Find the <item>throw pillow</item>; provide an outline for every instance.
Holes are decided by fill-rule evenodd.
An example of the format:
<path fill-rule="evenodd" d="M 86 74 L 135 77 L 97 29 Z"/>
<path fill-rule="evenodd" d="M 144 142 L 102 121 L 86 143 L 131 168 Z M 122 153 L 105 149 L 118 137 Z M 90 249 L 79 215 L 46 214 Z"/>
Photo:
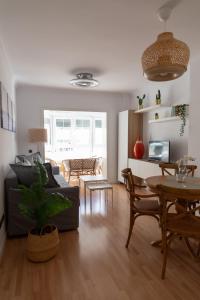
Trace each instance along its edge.
<path fill-rule="evenodd" d="M 24 156 L 26 155 L 17 155 L 15 160 L 16 164 L 27 165 L 27 166 L 31 166 L 31 162 Z"/>
<path fill-rule="evenodd" d="M 10 166 L 15 173 L 17 177 L 19 183 L 29 187 L 30 186 L 37 180 L 37 171 L 35 166 L 30 166 L 18 164 L 10 164 Z"/>
<path fill-rule="evenodd" d="M 43 160 L 42 160 L 40 152 L 35 152 L 37 153 L 33 153 L 29 155 L 17 155 L 16 158 L 16 163 L 17 161 L 17 160 L 24 165 L 34 165 L 36 161 L 37 162 L 41 162 L 39 163 L 43 164 Z"/>
<path fill-rule="evenodd" d="M 35 166 L 30 166 L 18 164 L 10 164 L 10 166 L 15 173 L 17 177 L 19 183 L 29 187 L 30 186 L 37 180 L 37 170 Z M 44 166 L 47 172 L 48 180 L 47 184 L 44 186 L 47 188 L 59 187 L 59 185 L 56 181 L 52 173 L 52 168 L 50 164 L 49 163 L 45 163 Z"/>

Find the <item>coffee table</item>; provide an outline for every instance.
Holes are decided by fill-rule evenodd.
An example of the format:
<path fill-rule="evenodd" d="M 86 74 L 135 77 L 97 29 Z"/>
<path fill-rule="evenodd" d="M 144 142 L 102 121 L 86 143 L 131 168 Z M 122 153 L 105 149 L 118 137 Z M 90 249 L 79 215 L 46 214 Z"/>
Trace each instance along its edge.
<path fill-rule="evenodd" d="M 84 176 L 80 176 L 80 181 L 82 181 L 84 185 L 84 195 L 85 207 L 86 205 L 86 188 L 87 184 L 92 183 L 94 183 L 107 182 L 107 178 L 102 175 L 86 175 Z"/>
<path fill-rule="evenodd" d="M 113 205 L 113 186 L 110 184 L 106 182 L 101 182 L 99 183 L 92 183 L 91 185 L 91 183 L 87 185 L 87 187 L 90 192 L 90 207 L 92 210 L 92 192 L 95 191 L 102 191 L 102 189 L 105 193 L 106 198 L 107 200 L 107 191 L 110 190 L 111 190 L 112 194 L 112 207 Z"/>

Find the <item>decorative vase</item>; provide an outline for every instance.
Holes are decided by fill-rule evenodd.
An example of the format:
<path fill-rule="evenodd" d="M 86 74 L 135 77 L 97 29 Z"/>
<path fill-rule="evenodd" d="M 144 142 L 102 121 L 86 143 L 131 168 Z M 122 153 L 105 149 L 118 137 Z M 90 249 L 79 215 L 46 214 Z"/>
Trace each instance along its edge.
<path fill-rule="evenodd" d="M 39 235 L 33 234 L 29 231 L 27 242 L 26 254 L 29 260 L 33 261 L 34 262 L 44 262 L 49 260 L 55 256 L 58 250 L 59 243 L 59 239 L 57 227 L 56 229 L 55 225 L 52 231 L 43 235 Z"/>
<path fill-rule="evenodd" d="M 142 158 L 144 154 L 144 152 L 145 148 L 144 150 L 144 145 L 142 141 L 142 139 L 141 141 L 139 137 L 136 141 L 136 142 L 134 146 L 133 153 L 135 158 L 138 159 L 142 159 Z"/>

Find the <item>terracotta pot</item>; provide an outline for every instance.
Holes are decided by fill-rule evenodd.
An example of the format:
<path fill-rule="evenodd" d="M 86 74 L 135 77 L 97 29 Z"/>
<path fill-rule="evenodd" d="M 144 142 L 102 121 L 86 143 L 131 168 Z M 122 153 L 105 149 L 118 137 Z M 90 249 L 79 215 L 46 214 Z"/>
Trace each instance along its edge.
<path fill-rule="evenodd" d="M 33 233 L 29 232 L 27 240 L 26 254 L 29 260 L 33 261 L 34 262 L 42 262 L 47 261 L 52 258 L 57 254 L 59 243 L 58 229 L 54 226 L 52 232 L 41 235 L 31 234 Z"/>
<path fill-rule="evenodd" d="M 133 152 L 134 156 L 136 159 L 140 159 L 142 158 L 144 154 L 144 149 L 145 151 L 144 146 L 144 145 L 142 141 L 143 140 L 138 139 L 135 144 L 134 147 Z"/>

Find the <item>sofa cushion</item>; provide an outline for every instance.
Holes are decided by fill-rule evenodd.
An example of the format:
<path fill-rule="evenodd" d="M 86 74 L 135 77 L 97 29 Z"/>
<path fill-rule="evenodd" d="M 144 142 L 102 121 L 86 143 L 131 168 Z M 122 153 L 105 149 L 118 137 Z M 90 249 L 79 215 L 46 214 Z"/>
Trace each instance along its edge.
<path fill-rule="evenodd" d="M 37 171 L 36 166 L 30 166 L 18 164 L 10 164 L 10 166 L 15 173 L 17 177 L 19 183 L 29 187 L 30 186 L 37 180 Z M 44 166 L 47 172 L 48 180 L 47 184 L 44 186 L 48 188 L 58 187 L 60 186 L 55 179 L 52 172 L 52 168 L 50 164 L 49 163 L 45 163 Z"/>
<path fill-rule="evenodd" d="M 33 153 L 29 155 L 18 155 L 17 154 L 16 159 L 18 159 L 20 163 L 27 165 L 33 165 L 36 163 L 34 162 L 39 162 L 43 164 L 43 160 L 42 160 L 40 152 L 35 152 L 37 153 Z"/>
<path fill-rule="evenodd" d="M 15 173 L 17 177 L 19 183 L 27 186 L 31 186 L 31 184 L 37 180 L 37 171 L 35 166 L 29 166 L 18 164 L 10 164 L 10 166 Z"/>

